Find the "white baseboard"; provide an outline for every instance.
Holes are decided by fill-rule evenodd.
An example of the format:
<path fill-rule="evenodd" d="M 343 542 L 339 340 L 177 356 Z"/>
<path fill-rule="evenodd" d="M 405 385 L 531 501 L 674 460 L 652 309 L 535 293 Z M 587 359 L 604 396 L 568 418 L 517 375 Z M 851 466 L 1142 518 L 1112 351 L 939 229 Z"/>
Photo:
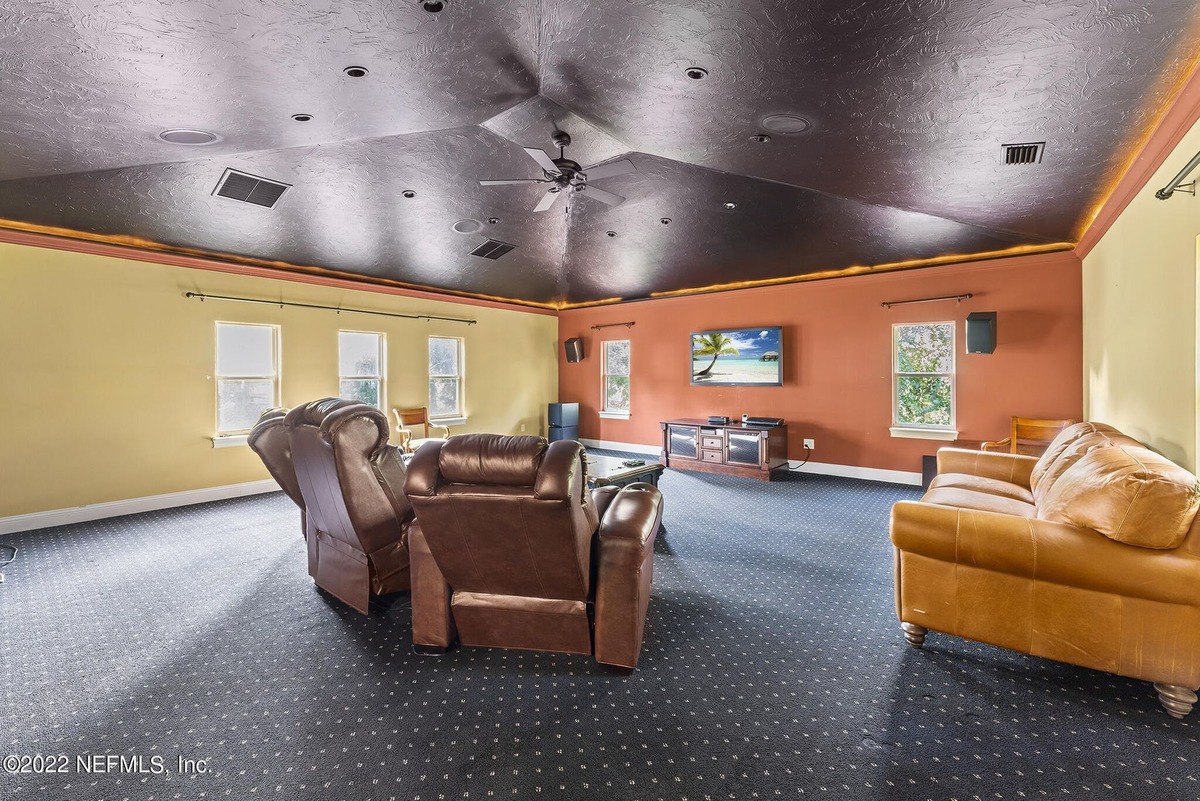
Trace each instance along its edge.
<path fill-rule="evenodd" d="M 802 465 L 798 460 L 789 460 L 789 466 L 798 472 L 802 472 L 900 484 L 920 486 L 922 482 L 921 473 L 846 465 L 811 462 Z M 656 456 L 660 455 L 661 449 L 657 446 L 601 440 L 580 439 L 585 446 L 601 449 L 647 454 Z"/>
<path fill-rule="evenodd" d="M 0 517 L 0 535 L 151 511 L 265 493 L 279 490 L 278 484 L 272 479 L 256 481 L 163 494 L 4 517 Z"/>
<path fill-rule="evenodd" d="M 580 442 L 586 446 L 599 449 L 629 452 L 658 456 L 661 451 L 660 447 L 656 446 L 632 443 L 627 443 L 612 441 L 588 439 L 581 438 Z"/>

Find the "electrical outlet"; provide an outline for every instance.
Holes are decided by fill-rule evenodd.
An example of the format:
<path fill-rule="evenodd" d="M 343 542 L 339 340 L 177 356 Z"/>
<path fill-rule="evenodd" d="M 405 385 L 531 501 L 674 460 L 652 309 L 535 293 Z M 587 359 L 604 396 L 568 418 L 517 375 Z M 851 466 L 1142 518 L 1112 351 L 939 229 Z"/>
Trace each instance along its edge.
<path fill-rule="evenodd" d="M 525 433 L 527 429 L 527 425 L 524 421 L 520 425 L 520 431 L 521 433 Z"/>
<path fill-rule="evenodd" d="M 805 438 L 803 441 L 803 447 L 807 449 L 811 450 L 815 449 L 815 440 L 811 438 Z"/>

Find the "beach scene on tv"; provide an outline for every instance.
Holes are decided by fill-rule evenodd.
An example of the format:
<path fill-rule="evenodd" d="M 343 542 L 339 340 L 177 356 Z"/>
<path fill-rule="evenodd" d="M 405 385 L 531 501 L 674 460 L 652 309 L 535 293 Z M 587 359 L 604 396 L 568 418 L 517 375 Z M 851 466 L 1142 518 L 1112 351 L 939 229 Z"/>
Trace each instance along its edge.
<path fill-rule="evenodd" d="M 782 383 L 781 327 L 709 331 L 692 334 L 692 383 L 707 385 L 777 385 Z"/>

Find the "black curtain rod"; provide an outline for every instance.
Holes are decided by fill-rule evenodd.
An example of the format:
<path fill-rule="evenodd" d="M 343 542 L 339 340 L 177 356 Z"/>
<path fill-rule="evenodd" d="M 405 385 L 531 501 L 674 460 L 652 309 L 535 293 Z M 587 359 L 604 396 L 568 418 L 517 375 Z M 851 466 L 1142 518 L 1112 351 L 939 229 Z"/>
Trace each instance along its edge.
<path fill-rule="evenodd" d="M 619 322 L 621 323 L 599 324 L 591 326 L 592 330 L 597 330 L 610 327 L 632 327 L 637 323 L 633 322 Z"/>
<path fill-rule="evenodd" d="M 885 301 L 881 303 L 882 307 L 890 309 L 892 306 L 925 303 L 952 300 L 959 302 L 973 297 L 973 293 L 966 293 L 964 294 L 905 300 L 895 301 Z"/>
<path fill-rule="evenodd" d="M 457 322 L 472 325 L 476 324 L 478 320 L 431 315 L 418 315 L 324 305 L 250 298 L 206 294 L 188 291 L 184 296 L 189 299 L 210 300 L 218 300 L 278 306 L 328 310 L 332 310 L 339 313 L 346 312 L 416 320 Z"/>

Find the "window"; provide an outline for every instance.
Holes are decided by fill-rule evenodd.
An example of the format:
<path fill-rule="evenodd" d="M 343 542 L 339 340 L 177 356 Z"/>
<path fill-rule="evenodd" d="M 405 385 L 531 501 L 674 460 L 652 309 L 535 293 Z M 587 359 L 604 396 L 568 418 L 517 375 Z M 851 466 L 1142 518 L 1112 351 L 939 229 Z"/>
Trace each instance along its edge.
<path fill-rule="evenodd" d="M 931 432 L 953 432 L 955 423 L 954 388 L 955 354 L 955 323 L 904 324 L 893 326 L 894 429 L 892 433 L 897 434 L 896 429 L 925 429 Z"/>
<path fill-rule="evenodd" d="M 429 417 L 434 418 L 455 418 L 463 416 L 463 342 L 460 338 L 430 336 L 429 341 Z"/>
<path fill-rule="evenodd" d="M 602 414 L 625 417 L 630 415 L 630 343 L 627 339 L 618 341 L 606 341 L 602 343 L 603 397 Z"/>
<path fill-rule="evenodd" d="M 263 411 L 278 404 L 279 354 L 279 330 L 277 326 L 267 325 L 216 323 L 217 435 L 245 433 L 254 426 Z"/>
<path fill-rule="evenodd" d="M 374 406 L 382 410 L 384 405 L 383 391 L 384 335 L 379 333 L 338 331 L 339 351 L 339 397 L 354 400 Z"/>

